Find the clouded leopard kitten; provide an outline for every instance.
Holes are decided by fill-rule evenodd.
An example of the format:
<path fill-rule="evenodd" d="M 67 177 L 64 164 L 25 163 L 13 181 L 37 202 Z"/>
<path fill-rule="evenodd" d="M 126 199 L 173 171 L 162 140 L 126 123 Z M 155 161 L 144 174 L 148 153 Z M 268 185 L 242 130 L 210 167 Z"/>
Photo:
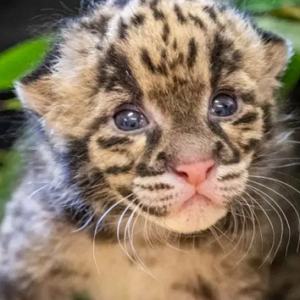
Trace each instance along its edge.
<path fill-rule="evenodd" d="M 126 2 L 86 3 L 82 15 L 64 23 L 42 65 L 16 83 L 16 90 L 27 111 L 31 126 L 30 149 L 26 171 L 8 206 L 1 233 L 0 300 L 72 300 L 79 293 L 86 293 L 91 300 L 184 300 L 271 299 L 271 293 L 278 297 L 276 289 L 287 286 L 280 281 L 280 253 L 290 252 L 298 237 L 298 214 L 289 175 L 292 169 L 282 166 L 294 153 L 284 122 L 286 118 L 280 113 L 274 95 L 280 77 L 290 57 L 289 44 L 282 38 L 261 30 L 234 9 L 209 0 L 133 0 Z M 270 264 L 277 253 L 275 265 Z"/>

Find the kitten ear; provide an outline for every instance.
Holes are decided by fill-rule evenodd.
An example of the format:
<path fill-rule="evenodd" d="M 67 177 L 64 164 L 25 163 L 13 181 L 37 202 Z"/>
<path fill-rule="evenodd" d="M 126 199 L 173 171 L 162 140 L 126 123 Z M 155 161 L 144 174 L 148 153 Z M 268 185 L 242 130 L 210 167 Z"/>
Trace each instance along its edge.
<path fill-rule="evenodd" d="M 259 29 L 258 28 L 258 32 L 264 45 L 266 56 L 265 54 L 265 59 L 267 64 L 267 68 L 266 73 L 277 78 L 282 76 L 290 60 L 294 53 L 293 48 L 291 42 L 271 32 Z"/>
<path fill-rule="evenodd" d="M 24 107 L 34 111 L 38 114 L 42 116 L 46 113 L 50 106 L 52 101 L 51 84 L 51 77 L 53 73 L 53 69 L 57 61 L 58 54 L 58 50 L 54 47 L 45 57 L 42 63 L 34 70 L 25 76 L 15 83 L 15 88 L 16 92 Z"/>

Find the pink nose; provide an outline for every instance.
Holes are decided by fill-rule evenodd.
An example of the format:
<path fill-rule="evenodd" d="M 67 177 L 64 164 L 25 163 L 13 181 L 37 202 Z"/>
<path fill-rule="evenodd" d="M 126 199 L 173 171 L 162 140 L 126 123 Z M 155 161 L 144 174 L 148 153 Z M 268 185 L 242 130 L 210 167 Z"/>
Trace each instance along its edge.
<path fill-rule="evenodd" d="M 176 169 L 176 170 L 180 176 L 184 178 L 187 182 L 195 186 L 199 185 L 200 184 L 206 180 L 209 172 L 211 170 L 215 163 L 214 161 L 210 159 L 211 160 L 206 160 L 201 162 L 193 163 L 195 164 L 183 165 L 179 165 Z"/>

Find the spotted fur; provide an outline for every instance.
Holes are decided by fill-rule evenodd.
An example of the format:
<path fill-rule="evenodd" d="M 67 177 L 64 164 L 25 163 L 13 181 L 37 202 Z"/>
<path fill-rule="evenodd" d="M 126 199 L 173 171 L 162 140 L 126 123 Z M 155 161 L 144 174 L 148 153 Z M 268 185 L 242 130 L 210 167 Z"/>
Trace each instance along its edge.
<path fill-rule="evenodd" d="M 3 300 L 24 300 L 71 299 L 75 293 L 87 292 L 91 298 L 108 300 L 129 299 L 153 300 L 188 299 L 194 300 L 265 299 L 273 287 L 269 282 L 271 261 L 281 253 L 295 250 L 293 246 L 297 242 L 298 212 L 293 205 L 293 188 L 286 192 L 286 178 L 282 178 L 273 168 L 281 168 L 283 158 L 292 156 L 294 149 L 288 142 L 291 135 L 277 106 L 274 94 L 290 56 L 288 43 L 282 38 L 261 30 L 235 9 L 210 0 L 132 0 L 101 3 L 91 2 L 83 6 L 83 15 L 68 21 L 61 29 L 42 65 L 16 83 L 16 91 L 29 113 L 35 135 L 30 140 L 34 150 L 28 155 L 26 171 L 8 206 L 1 235 L 0 295 Z M 185 186 L 174 172 L 174 166 L 194 163 L 199 159 L 213 158 L 218 164 L 206 187 L 212 199 L 218 199 L 218 205 L 205 207 L 198 216 L 191 210 L 189 218 L 184 215 L 174 216 L 174 207 Z M 149 118 L 150 124 L 146 130 L 133 134 L 118 130 L 113 123 L 113 116 L 123 103 L 138 106 Z M 212 97 L 224 89 L 238 101 L 238 113 L 220 120 L 208 114 Z"/>

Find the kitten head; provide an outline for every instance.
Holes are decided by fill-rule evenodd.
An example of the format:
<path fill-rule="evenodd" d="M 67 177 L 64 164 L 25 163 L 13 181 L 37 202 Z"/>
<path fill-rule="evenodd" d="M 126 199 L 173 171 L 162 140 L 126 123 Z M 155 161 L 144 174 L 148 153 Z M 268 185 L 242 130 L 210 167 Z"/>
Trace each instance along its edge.
<path fill-rule="evenodd" d="M 82 192 L 82 201 L 89 203 L 96 212 L 105 204 L 106 208 L 116 204 L 128 207 L 128 211 L 140 213 L 154 222 L 175 232 L 186 233 L 197 232 L 210 227 L 227 214 L 232 204 L 243 200 L 252 166 L 258 155 L 266 155 L 274 150 L 265 145 L 277 138 L 272 132 L 276 119 L 276 108 L 273 96 L 274 90 L 278 85 L 278 78 L 284 69 L 289 58 L 289 50 L 285 40 L 256 28 L 233 9 L 221 6 L 209 0 L 182 1 L 156 0 L 151 1 L 133 0 L 127 5 L 109 3 L 97 6 L 83 16 L 69 22 L 61 31 L 58 41 L 41 66 L 17 83 L 17 91 L 25 106 L 39 115 L 51 142 L 53 133 L 66 143 L 64 147 L 53 147 L 58 154 L 65 153 L 68 157 L 67 171 Z"/>

